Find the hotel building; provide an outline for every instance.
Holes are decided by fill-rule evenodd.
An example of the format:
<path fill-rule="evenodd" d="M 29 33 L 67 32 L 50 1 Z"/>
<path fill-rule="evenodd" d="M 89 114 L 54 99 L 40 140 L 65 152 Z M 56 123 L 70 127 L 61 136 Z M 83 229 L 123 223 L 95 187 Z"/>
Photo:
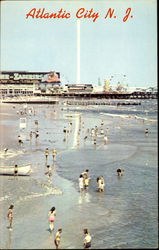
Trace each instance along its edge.
<path fill-rule="evenodd" d="M 31 95 L 43 93 L 51 93 L 60 91 L 61 87 L 60 74 L 59 72 L 37 72 L 17 71 L 1 71 L 0 74 L 0 95 L 3 96 L 10 96 L 27 95 Z"/>

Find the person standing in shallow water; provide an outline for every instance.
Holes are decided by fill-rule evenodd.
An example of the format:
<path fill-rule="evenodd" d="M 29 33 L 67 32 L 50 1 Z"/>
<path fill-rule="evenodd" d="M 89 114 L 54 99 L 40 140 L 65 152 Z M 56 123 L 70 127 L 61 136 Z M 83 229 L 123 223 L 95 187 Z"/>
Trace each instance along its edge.
<path fill-rule="evenodd" d="M 117 171 L 117 175 L 120 176 L 122 176 L 124 173 L 124 169 L 119 168 L 115 171 Z"/>
<path fill-rule="evenodd" d="M 88 188 L 90 179 L 88 175 L 89 173 L 89 169 L 87 169 L 82 173 L 84 185 L 84 189 Z"/>
<path fill-rule="evenodd" d="M 91 236 L 89 232 L 88 233 L 88 229 L 84 229 L 84 234 L 85 236 L 83 245 L 84 247 L 84 249 L 90 249 L 91 247 Z"/>
<path fill-rule="evenodd" d="M 101 176 L 97 178 L 98 188 L 99 193 L 100 192 L 104 192 L 105 182 L 103 176 Z"/>
<path fill-rule="evenodd" d="M 104 144 L 105 146 L 108 142 L 108 138 L 105 134 L 104 139 Z"/>
<path fill-rule="evenodd" d="M 56 210 L 55 207 L 52 207 L 49 212 L 48 217 L 49 215 L 49 229 L 51 233 L 54 229 L 54 223 L 56 214 Z"/>
<path fill-rule="evenodd" d="M 84 189 L 84 179 L 82 173 L 79 177 L 79 189 L 81 193 Z"/>
<path fill-rule="evenodd" d="M 55 235 L 54 241 L 56 248 L 57 249 L 58 249 L 60 244 L 61 238 L 62 229 L 61 228 L 59 229 L 58 230 Z"/>
<path fill-rule="evenodd" d="M 13 211 L 14 205 L 10 205 L 9 209 L 8 210 L 7 217 L 9 221 L 9 225 L 8 228 L 11 229 L 12 229 L 13 215 Z"/>

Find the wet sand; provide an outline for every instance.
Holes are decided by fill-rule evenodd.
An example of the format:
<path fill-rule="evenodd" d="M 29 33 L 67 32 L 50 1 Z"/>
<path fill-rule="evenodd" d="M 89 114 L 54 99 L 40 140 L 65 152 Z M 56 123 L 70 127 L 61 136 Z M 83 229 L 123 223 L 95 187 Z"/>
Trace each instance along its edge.
<path fill-rule="evenodd" d="M 59 228 L 63 228 L 61 244 L 61 248 L 66 249 L 79 249 L 83 248 L 82 244 L 83 238 L 83 229 L 88 227 L 93 237 L 92 244 L 92 248 L 128 248 L 135 245 L 140 246 L 139 242 L 131 244 L 125 234 L 127 230 L 122 229 L 127 226 L 127 222 L 123 221 L 121 232 L 125 236 L 120 238 L 114 227 L 118 225 L 123 217 L 127 218 L 131 215 L 127 212 L 129 203 L 119 191 L 125 192 L 128 183 L 133 191 L 131 199 L 138 199 L 134 195 L 136 192 L 136 180 L 145 167 L 151 165 L 151 169 L 145 171 L 153 171 L 152 176 L 156 182 L 156 170 L 157 162 L 156 139 L 155 135 L 157 126 L 153 125 L 153 133 L 150 138 L 145 138 L 143 131 L 146 125 L 133 117 L 125 120 L 122 118 L 97 115 L 88 111 L 89 115 L 77 109 L 72 110 L 67 108 L 63 111 L 59 105 L 55 106 L 47 105 L 35 105 L 33 106 L 36 111 L 36 115 L 30 114 L 21 116 L 16 112 L 23 106 L 17 105 L 3 104 L 1 107 L 1 165 L 9 165 L 31 163 L 33 170 L 30 176 L 22 177 L 4 176 L 0 176 L 1 189 L 0 194 L 0 212 L 1 216 L 0 233 L 0 248 L 5 249 L 55 249 L 53 241 L 54 232 L 50 234 L 47 215 L 49 210 L 52 206 L 56 206 L 57 214 L 55 224 L 55 232 Z M 102 119 L 104 120 L 104 127 L 107 131 L 109 141 L 108 145 L 104 145 L 101 136 L 97 140 L 97 147 L 94 146 L 90 137 L 85 143 L 83 140 L 87 129 L 95 126 L 95 124 L 99 126 Z M 90 168 L 91 182 L 90 187 L 88 191 L 80 194 L 78 188 L 78 177 L 86 168 Z M 79 127 L 79 118 L 66 118 L 65 113 L 78 113 L 82 112 L 82 121 L 84 121 L 84 126 L 81 130 L 81 137 L 79 146 L 77 142 L 77 134 Z M 106 175 L 106 192 L 102 194 L 97 193 L 96 186 L 96 177 L 102 174 Z M 13 203 L 14 207 L 13 231 L 10 231 L 6 228 L 8 224 L 6 216 L 8 206 Z M 57 159 L 54 163 L 50 154 L 47 163 L 46 163 L 44 153 L 46 146 L 50 149 L 56 148 L 58 150 Z M 123 182 L 116 177 L 116 168 L 123 164 L 126 171 L 126 176 Z M 37 140 L 33 137 L 30 142 L 29 135 L 30 130 L 35 131 L 35 120 L 38 119 L 40 136 Z M 69 120 L 73 121 L 72 130 L 69 134 L 66 141 L 63 141 L 64 137 L 63 128 L 68 126 Z M 53 169 L 51 183 L 48 182 L 48 178 L 44 173 L 46 170 L 46 164 L 51 164 Z M 27 128 L 22 131 L 19 127 L 19 117 L 27 117 Z M 133 172 L 132 167 L 134 163 L 134 159 L 138 160 L 135 164 L 143 168 L 138 167 L 137 173 L 132 181 L 131 177 Z M 19 133 L 23 136 L 24 142 L 22 146 L 19 145 L 17 138 Z M 5 158 L 2 152 L 5 147 L 9 147 L 8 156 Z M 139 185 L 137 190 L 141 195 L 140 200 L 146 189 L 143 192 L 143 186 Z M 154 204 L 154 197 L 152 196 L 155 186 L 152 186 L 152 190 L 148 194 Z M 156 237 L 151 243 L 147 243 L 147 246 L 156 246 L 157 242 Z M 156 222 L 154 217 L 153 227 L 156 228 Z M 140 154 L 137 151 L 142 147 Z M 146 158 L 146 149 L 149 154 Z M 144 239 L 141 245 L 145 246 Z M 135 138 L 134 133 L 133 129 L 135 129 Z M 114 236 L 112 233 L 114 229 Z"/>

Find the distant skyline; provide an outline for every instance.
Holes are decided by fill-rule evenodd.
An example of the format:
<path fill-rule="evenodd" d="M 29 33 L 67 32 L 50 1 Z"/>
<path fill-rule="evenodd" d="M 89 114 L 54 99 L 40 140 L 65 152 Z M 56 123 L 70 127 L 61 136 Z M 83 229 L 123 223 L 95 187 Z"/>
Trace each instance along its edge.
<path fill-rule="evenodd" d="M 80 20 L 80 77 L 81 83 L 92 83 L 97 85 L 99 82 L 103 85 L 105 79 L 111 79 L 113 84 L 124 81 L 130 87 L 147 87 L 157 85 L 157 0 L 136 0 L 132 1 L 118 0 L 93 1 L 89 0 L 83 1 L 58 1 L 55 0 L 51 1 L 1 1 L 1 71 L 55 71 L 60 72 L 63 84 L 76 83 L 77 75 L 77 20 Z M 35 18 L 39 9 L 39 15 L 43 12 L 43 16 L 46 13 L 61 13 L 63 16 L 69 13 L 65 18 Z M 33 19 L 31 16 L 25 17 L 29 12 L 33 15 L 34 11 L 30 12 L 33 8 L 36 8 L 36 14 Z M 78 17 L 89 13 L 93 17 L 79 18 L 75 15 L 78 13 Z M 130 10 L 130 14 L 124 23 L 123 19 L 126 14 L 126 10 Z M 77 11 L 81 8 L 85 8 L 84 14 Z M 113 16 L 110 18 L 111 12 Z"/>

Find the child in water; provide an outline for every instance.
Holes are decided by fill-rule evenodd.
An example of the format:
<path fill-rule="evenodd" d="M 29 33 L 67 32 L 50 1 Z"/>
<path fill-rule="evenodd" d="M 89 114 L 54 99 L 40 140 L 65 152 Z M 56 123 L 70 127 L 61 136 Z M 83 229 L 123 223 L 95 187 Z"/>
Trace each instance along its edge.
<path fill-rule="evenodd" d="M 61 228 L 59 229 L 58 230 L 55 235 L 54 244 L 55 242 L 56 249 L 58 249 L 60 244 L 61 238 L 62 229 Z"/>
<path fill-rule="evenodd" d="M 84 249 L 90 249 L 91 245 L 91 236 L 89 232 L 88 233 L 88 229 L 84 229 L 84 236 L 85 234 L 84 243 Z"/>

